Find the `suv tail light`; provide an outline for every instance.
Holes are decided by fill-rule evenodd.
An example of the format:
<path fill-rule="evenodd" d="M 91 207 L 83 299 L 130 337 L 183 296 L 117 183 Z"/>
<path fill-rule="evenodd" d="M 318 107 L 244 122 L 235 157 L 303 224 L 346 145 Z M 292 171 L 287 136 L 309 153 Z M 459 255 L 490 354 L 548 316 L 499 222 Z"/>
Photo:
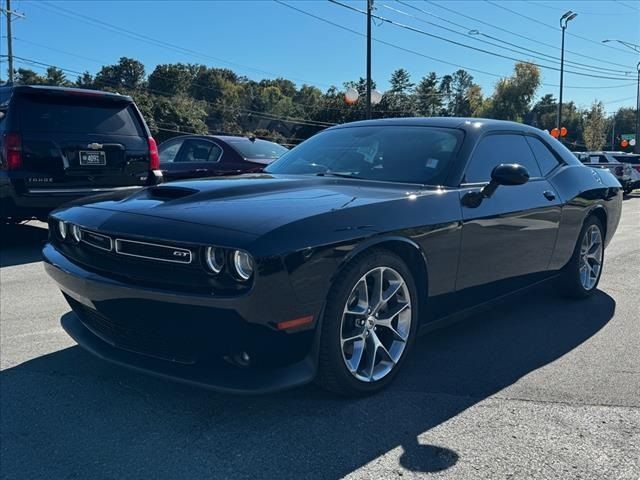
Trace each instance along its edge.
<path fill-rule="evenodd" d="M 160 162 L 158 149 L 156 141 L 153 137 L 148 137 L 149 152 L 150 164 L 150 170 L 156 170 L 160 169 Z"/>
<path fill-rule="evenodd" d="M 4 154 L 6 165 L 8 170 L 15 170 L 22 167 L 22 143 L 20 134 L 13 132 L 4 133 Z"/>
<path fill-rule="evenodd" d="M 634 165 L 633 168 L 640 173 L 640 165 Z"/>

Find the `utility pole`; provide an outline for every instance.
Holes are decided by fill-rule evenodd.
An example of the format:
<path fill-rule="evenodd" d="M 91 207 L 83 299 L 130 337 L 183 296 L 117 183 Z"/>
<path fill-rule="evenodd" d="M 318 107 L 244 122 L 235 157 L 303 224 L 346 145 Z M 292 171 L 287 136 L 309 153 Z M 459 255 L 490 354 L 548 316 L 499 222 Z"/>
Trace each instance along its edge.
<path fill-rule="evenodd" d="M 371 92 L 372 88 L 371 71 L 371 30 L 372 20 L 373 0 L 367 0 L 367 41 L 366 64 L 366 119 L 371 119 Z"/>
<path fill-rule="evenodd" d="M 12 41 L 11 18 L 11 9 L 10 0 L 6 0 L 6 12 L 5 10 L 7 29 L 7 42 L 8 64 L 8 83 L 11 84 L 13 83 L 13 58 Z"/>
<path fill-rule="evenodd" d="M 616 121 L 617 113 L 618 112 L 614 113 L 612 125 L 611 144 L 611 151 L 615 151 L 615 135 Z"/>
<path fill-rule="evenodd" d="M 19 18 L 25 18 L 25 15 L 11 10 L 11 0 L 5 0 L 6 8 L 0 8 L 0 12 L 4 13 L 6 17 L 7 43 L 8 70 L 8 82 L 9 84 L 13 83 L 13 75 L 14 71 L 13 66 L 13 59 L 12 36 L 12 16 Z"/>

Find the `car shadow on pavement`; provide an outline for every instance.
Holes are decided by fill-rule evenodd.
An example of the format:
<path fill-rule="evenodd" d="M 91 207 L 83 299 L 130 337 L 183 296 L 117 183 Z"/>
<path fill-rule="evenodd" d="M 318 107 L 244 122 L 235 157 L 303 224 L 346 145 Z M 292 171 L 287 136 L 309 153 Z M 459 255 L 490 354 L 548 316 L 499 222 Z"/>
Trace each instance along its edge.
<path fill-rule="evenodd" d="M 42 257 L 41 252 L 43 245 L 46 241 L 48 236 L 48 232 L 47 228 L 25 224 L 19 225 L 6 225 L 4 224 L 0 226 L 1 231 L 0 236 L 0 267 L 5 267 L 18 265 L 40 261 Z"/>
<path fill-rule="evenodd" d="M 78 347 L 67 348 L 4 370 L 0 375 L 1 403 L 1 451 L 3 478 L 341 478 L 395 449 L 402 467 L 415 472 L 436 472 L 449 468 L 459 460 L 459 453 L 445 444 L 428 444 L 428 432 L 533 371 L 557 360 L 596 334 L 614 315 L 615 301 L 601 290 L 585 301 L 567 301 L 554 296 L 546 286 L 419 339 L 414 350 L 394 384 L 378 395 L 356 399 L 339 399 L 313 386 L 267 396 L 247 397 L 223 395 L 146 377 L 98 360 Z"/>

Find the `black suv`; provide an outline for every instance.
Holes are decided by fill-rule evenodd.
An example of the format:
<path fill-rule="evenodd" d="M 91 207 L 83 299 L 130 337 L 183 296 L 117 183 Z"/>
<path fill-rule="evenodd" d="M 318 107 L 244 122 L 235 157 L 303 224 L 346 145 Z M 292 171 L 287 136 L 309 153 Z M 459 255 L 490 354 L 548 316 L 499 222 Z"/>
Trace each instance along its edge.
<path fill-rule="evenodd" d="M 45 219 L 50 211 L 62 204 L 86 195 L 157 184 L 162 180 L 156 143 L 131 97 L 107 92 L 68 88 L 37 86 L 2 86 L 0 90 L 0 221 L 16 222 L 34 218 Z"/>

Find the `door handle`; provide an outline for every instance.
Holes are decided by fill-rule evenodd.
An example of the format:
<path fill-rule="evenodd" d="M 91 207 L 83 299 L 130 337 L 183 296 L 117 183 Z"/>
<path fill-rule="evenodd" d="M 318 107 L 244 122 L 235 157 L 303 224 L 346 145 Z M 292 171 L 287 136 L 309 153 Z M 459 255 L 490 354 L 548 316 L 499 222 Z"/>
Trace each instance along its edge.
<path fill-rule="evenodd" d="M 544 195 L 546 199 L 550 201 L 555 200 L 556 196 L 552 191 L 546 190 L 548 191 L 544 191 L 543 194 Z"/>

